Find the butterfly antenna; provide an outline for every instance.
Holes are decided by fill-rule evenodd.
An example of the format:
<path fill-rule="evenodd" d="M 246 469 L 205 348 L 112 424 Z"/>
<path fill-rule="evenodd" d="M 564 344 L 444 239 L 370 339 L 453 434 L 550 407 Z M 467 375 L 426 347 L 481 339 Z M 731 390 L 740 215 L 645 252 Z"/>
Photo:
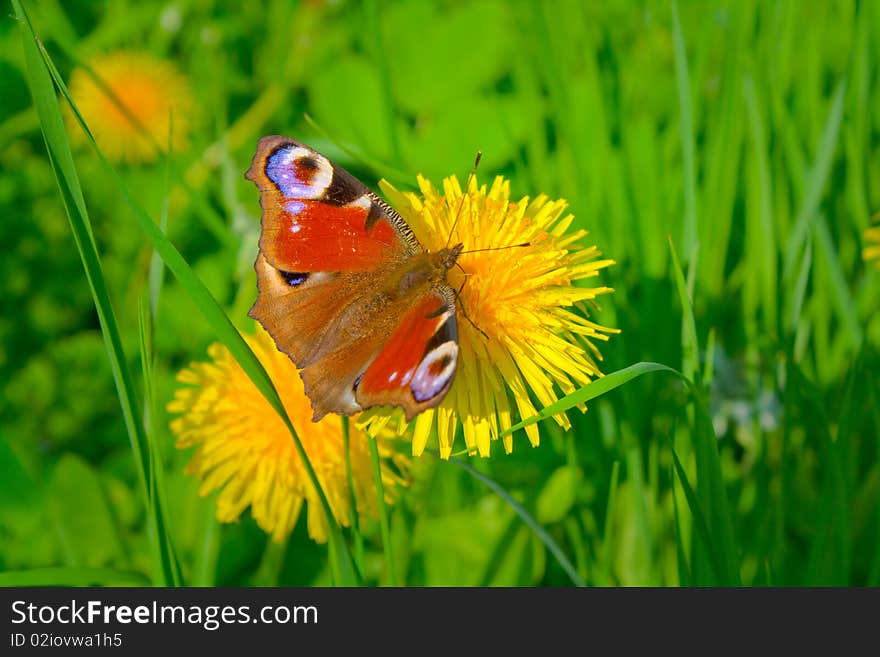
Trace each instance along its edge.
<path fill-rule="evenodd" d="M 461 251 L 461 254 L 466 254 L 479 252 L 492 251 L 502 250 L 512 248 L 526 247 L 531 246 L 531 242 L 525 242 L 517 244 L 503 246 L 474 249 L 463 251 Z"/>
<path fill-rule="evenodd" d="M 478 149 L 475 159 L 473 167 L 467 179 L 464 191 L 461 198 L 460 202 L 447 239 L 446 248 L 449 248 L 449 246 L 462 210 L 465 198 L 470 186 L 471 179 L 475 178 L 477 169 L 483 153 Z"/>

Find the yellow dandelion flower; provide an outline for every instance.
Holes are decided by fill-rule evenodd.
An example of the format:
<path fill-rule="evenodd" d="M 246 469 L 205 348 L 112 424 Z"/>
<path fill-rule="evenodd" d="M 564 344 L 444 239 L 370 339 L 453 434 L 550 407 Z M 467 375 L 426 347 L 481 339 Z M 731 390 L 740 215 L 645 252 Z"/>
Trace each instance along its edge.
<path fill-rule="evenodd" d="M 880 270 L 880 224 L 866 229 L 864 233 L 864 241 L 869 244 L 863 248 L 863 257 L 865 261 L 876 260 L 876 265 Z"/>
<path fill-rule="evenodd" d="M 119 51 L 94 58 L 88 65 L 100 82 L 82 68 L 75 69 L 70 80 L 69 89 L 73 99 L 91 130 L 98 145 L 110 160 L 131 163 L 152 162 L 158 155 L 157 144 L 166 149 L 172 124 L 172 148 L 177 151 L 187 146 L 187 135 L 195 105 L 187 81 L 170 62 L 157 59 L 146 53 Z M 82 131 L 72 125 L 70 132 L 74 140 L 85 141 Z M 69 123 L 74 124 L 72 113 L 68 113 Z"/>
<path fill-rule="evenodd" d="M 464 250 L 458 266 L 449 271 L 449 284 L 460 290 L 460 303 L 468 318 L 459 316 L 459 355 L 456 375 L 451 389 L 439 406 L 424 412 L 414 420 L 413 454 L 420 455 L 433 428 L 437 428 L 441 457 L 449 458 L 458 424 L 462 424 L 466 450 L 489 456 L 491 442 L 513 424 L 513 405 L 522 419 L 538 412 L 532 396 L 544 407 L 601 375 L 596 363 L 602 357 L 592 340 L 607 340 L 605 333 L 614 332 L 587 319 L 585 304 L 612 289 L 580 285 L 614 261 L 599 259 L 598 248 L 581 246 L 586 230 L 569 230 L 573 219 L 564 200 L 550 200 L 544 195 L 511 202 L 509 181 L 497 176 L 489 188 L 472 179 L 465 195 L 456 177 L 445 178 L 442 193 L 419 175 L 421 195 L 400 192 L 385 181 L 379 182 L 388 199 L 409 223 L 424 246 L 433 252 L 445 246 L 455 223 L 453 242 L 463 242 Z M 361 424 L 371 431 L 386 424 L 389 418 L 370 411 L 362 416 Z M 539 430 L 536 424 L 525 429 L 533 447 L 539 444 Z M 568 418 L 562 413 L 554 418 L 563 429 L 570 426 Z M 508 434 L 503 441 L 506 452 L 512 451 L 512 438 Z"/>
<path fill-rule="evenodd" d="M 217 518 L 222 522 L 234 522 L 249 505 L 257 524 L 279 542 L 293 530 L 304 502 L 308 502 L 308 533 L 317 542 L 326 542 L 327 526 L 318 496 L 309 479 L 287 427 L 223 345 L 213 344 L 208 351 L 212 361 L 193 363 L 178 374 L 178 380 L 188 385 L 177 390 L 167 410 L 182 415 L 171 422 L 177 448 L 198 448 L 185 471 L 201 479 L 200 495 L 220 490 L 217 500 Z M 259 327 L 256 334 L 244 337 L 275 384 L 331 506 L 335 520 L 342 526 L 348 526 L 353 513 L 340 416 L 332 415 L 315 424 L 311 420 L 312 410 L 296 368 L 287 356 L 279 352 L 266 332 Z M 349 449 L 352 479 L 358 514 L 377 518 L 378 502 L 366 437 L 352 426 Z M 394 451 L 388 441 L 379 437 L 383 484 L 388 502 L 392 502 L 404 481 L 400 473 L 406 470 L 407 458 Z"/>

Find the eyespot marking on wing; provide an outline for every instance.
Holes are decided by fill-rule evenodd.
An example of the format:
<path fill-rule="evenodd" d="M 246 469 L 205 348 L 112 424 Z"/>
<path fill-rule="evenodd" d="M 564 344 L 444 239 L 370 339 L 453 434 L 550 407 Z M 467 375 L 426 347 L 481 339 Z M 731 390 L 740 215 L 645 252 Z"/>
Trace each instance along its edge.
<path fill-rule="evenodd" d="M 277 271 L 286 284 L 292 287 L 298 287 L 307 281 L 309 277 L 309 274 L 305 272 L 289 272 L 281 270 Z"/>
<path fill-rule="evenodd" d="M 297 272 L 284 270 L 272 267 L 268 262 L 263 261 L 263 266 L 275 271 L 277 274 L 283 287 L 298 288 L 314 286 L 330 280 L 334 277 L 334 273 L 330 272 Z"/>
<path fill-rule="evenodd" d="M 320 155 L 298 146 L 282 146 L 275 150 L 266 160 L 266 175 L 277 187 L 284 196 L 293 199 L 316 199 L 322 197 L 330 185 L 333 178 L 333 168 L 327 159 Z"/>
<path fill-rule="evenodd" d="M 427 353 L 418 366 L 410 384 L 414 399 L 418 402 L 424 402 L 434 397 L 444 390 L 449 384 L 455 371 L 458 351 L 458 344 L 453 341 L 446 341 Z"/>

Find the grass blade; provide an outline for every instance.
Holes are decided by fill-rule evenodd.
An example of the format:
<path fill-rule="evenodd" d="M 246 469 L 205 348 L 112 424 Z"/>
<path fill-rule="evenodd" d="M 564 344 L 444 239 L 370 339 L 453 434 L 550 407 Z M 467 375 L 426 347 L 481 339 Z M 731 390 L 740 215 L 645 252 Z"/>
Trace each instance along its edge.
<path fill-rule="evenodd" d="M 383 550 L 386 563 L 387 578 L 389 586 L 396 586 L 396 580 L 395 563 L 389 525 L 388 513 L 381 474 L 381 468 L 376 437 L 368 434 L 367 438 L 371 459 L 377 498 L 377 506 L 379 514 L 380 526 L 383 544 Z"/>
<path fill-rule="evenodd" d="M 694 406 L 692 438 L 694 442 L 697 470 L 697 491 L 708 520 L 710 529 L 720 556 L 715 558 L 717 571 L 724 585 L 739 585 L 739 564 L 733 538 L 733 520 L 729 511 L 722 477 L 716 437 L 703 395 L 703 386 L 696 382 L 691 385 Z M 683 374 L 686 381 L 693 381 L 692 376 L 699 376 L 699 355 L 695 321 L 687 287 L 671 238 L 669 244 L 673 265 L 673 275 L 682 306 L 682 330 Z"/>
<path fill-rule="evenodd" d="M 697 214 L 694 134 L 687 55 L 678 12 L 677 3 L 673 0 L 672 4 L 673 34 L 676 80 L 680 112 L 680 128 L 682 147 L 685 209 L 683 235 L 681 245 L 684 255 L 692 254 L 697 238 Z"/>
<path fill-rule="evenodd" d="M 623 385 L 631 380 L 649 372 L 664 371 L 683 376 L 678 371 L 663 364 L 650 362 L 641 362 L 602 377 L 586 385 L 543 408 L 535 415 L 512 426 L 508 429 L 500 433 L 499 438 L 525 427 L 566 411 Z"/>
<path fill-rule="evenodd" d="M 349 503 L 351 511 L 350 524 L 353 540 L 354 561 L 360 571 L 364 573 L 364 542 L 361 530 L 351 460 L 350 437 L 350 425 L 348 416 L 341 416 L 343 447 L 345 455 L 346 474 L 349 492 Z"/>
<path fill-rule="evenodd" d="M 612 467 L 606 511 L 603 533 L 601 554 L 600 557 L 604 572 L 611 573 L 612 556 L 612 543 L 613 517 L 617 498 L 619 477 L 620 461 L 615 460 Z"/>
<path fill-rule="evenodd" d="M 672 495 L 673 507 L 673 518 L 675 531 L 676 545 L 676 552 L 679 580 L 679 585 L 684 586 L 690 586 L 692 582 L 692 577 L 687 555 L 684 544 L 684 532 L 682 527 L 678 505 L 678 497 L 673 487 Z M 676 462 L 678 461 L 677 456 L 675 456 Z M 678 465 L 680 469 L 680 463 Z"/>
<path fill-rule="evenodd" d="M 632 579 L 624 580 L 624 583 L 642 582 L 647 586 L 657 586 L 655 565 L 654 536 L 651 530 L 647 500 L 651 496 L 651 492 L 645 481 L 644 471 L 645 467 L 641 447 L 633 440 L 631 446 L 625 449 L 624 454 L 628 485 L 626 490 L 628 511 L 631 518 L 632 545 L 627 568 Z"/>
<path fill-rule="evenodd" d="M 764 312 L 764 323 L 771 335 L 776 335 L 778 311 L 776 299 L 777 271 L 777 259 L 778 255 L 773 220 L 772 198 L 773 190 L 770 165 L 768 161 L 768 150 L 766 132 L 763 119 L 758 109 L 759 105 L 754 81 L 749 76 L 744 82 L 744 93 L 751 147 L 753 152 L 752 164 L 756 172 L 758 206 L 755 211 L 749 213 L 749 238 L 750 260 L 756 263 L 759 272 L 758 281 L 760 303 Z M 756 222 L 752 214 L 758 214 Z"/>
<path fill-rule="evenodd" d="M 722 579 L 722 570 L 718 558 L 718 554 L 713 544 L 703 510 L 681 464 L 676 451 L 671 449 L 675 471 L 685 496 L 694 521 L 694 527 L 697 535 L 706 551 L 713 572 L 720 582 Z"/>
<path fill-rule="evenodd" d="M 812 267 L 812 243 L 808 242 L 804 250 L 801 264 L 792 295 L 792 305 L 789 320 L 789 330 L 794 336 L 794 361 L 799 363 L 805 338 L 801 338 L 809 328 L 808 319 L 802 314 Z"/>
<path fill-rule="evenodd" d="M 852 346 L 857 349 L 862 344 L 862 330 L 854 300 L 841 267 L 840 259 L 832 239 L 825 216 L 819 216 L 813 226 L 813 235 L 817 253 L 823 261 L 830 293 L 831 300 L 836 307 L 843 327 Z"/>
<path fill-rule="evenodd" d="M 674 281 L 678 292 L 683 314 L 682 323 L 682 351 L 683 357 L 682 372 L 685 378 L 693 381 L 698 373 L 699 355 L 699 349 L 695 321 L 689 291 L 670 235 L 668 242 L 672 260 Z"/>
<path fill-rule="evenodd" d="M 714 545 L 717 550 L 722 585 L 740 586 L 740 566 L 733 534 L 733 518 L 730 512 L 721 471 L 718 443 L 707 407 L 699 391 L 693 390 L 695 406 L 693 437 L 695 448 L 697 479 L 697 491 L 705 512 Z"/>
<path fill-rule="evenodd" d="M 157 584 L 165 586 L 182 586 L 183 580 L 178 559 L 165 524 L 166 511 L 164 479 L 159 446 L 155 438 L 156 434 L 154 420 L 157 416 L 155 400 L 155 380 L 153 372 L 154 352 L 152 338 L 152 324 L 147 303 L 142 299 L 139 309 L 139 326 L 140 352 L 144 386 L 144 418 L 145 434 L 150 454 L 148 481 L 148 508 L 157 536 L 155 547 L 159 550 L 155 556 L 158 560 L 163 578 Z"/>
<path fill-rule="evenodd" d="M 581 587 L 587 586 L 560 547 L 531 514 L 515 500 L 509 494 L 502 486 L 487 476 L 481 473 L 465 462 L 450 456 L 449 461 L 461 468 L 488 487 L 505 501 L 533 531 L 551 553 L 575 585 Z"/>
<path fill-rule="evenodd" d="M 840 440 L 833 440 L 830 429 L 831 423 L 818 387 L 808 379 L 799 366 L 790 361 L 786 377 L 792 389 L 791 394 L 796 394 L 814 432 L 818 445 L 818 451 L 825 466 L 820 487 L 821 494 L 817 498 L 814 513 L 815 529 L 805 576 L 805 584 L 817 586 L 840 585 L 849 585 L 851 534 L 850 520 L 851 508 Z"/>
<path fill-rule="evenodd" d="M 159 301 L 164 281 L 165 269 L 159 254 L 153 249 L 151 255 L 148 276 L 148 286 L 151 324 L 155 326 L 158 311 Z M 167 233 L 169 208 L 171 193 L 171 156 L 166 155 L 163 184 L 163 199 L 159 221 L 159 228 L 163 233 Z M 169 121 L 169 130 L 167 150 L 168 154 L 172 153 L 173 133 L 173 115 Z"/>
<path fill-rule="evenodd" d="M 786 246 L 784 262 L 784 279 L 790 280 L 798 260 L 798 255 L 803 249 L 809 235 L 809 229 L 814 220 L 830 171 L 843 113 L 843 104 L 846 86 L 845 82 L 841 82 L 837 87 L 823 132 L 818 152 L 807 176 L 799 211 Z"/>
<path fill-rule="evenodd" d="M 210 587 L 215 585 L 216 579 L 216 572 L 220 549 L 220 524 L 216 517 L 214 509 L 206 503 L 204 507 L 202 524 L 203 528 L 192 568 L 191 585 L 197 587 Z"/>

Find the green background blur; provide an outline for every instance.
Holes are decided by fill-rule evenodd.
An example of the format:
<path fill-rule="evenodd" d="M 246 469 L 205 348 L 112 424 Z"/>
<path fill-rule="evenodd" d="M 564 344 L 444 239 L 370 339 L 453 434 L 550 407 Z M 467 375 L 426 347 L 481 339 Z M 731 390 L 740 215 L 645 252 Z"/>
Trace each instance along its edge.
<path fill-rule="evenodd" d="M 174 165 L 191 174 L 189 189 L 172 191 L 167 234 L 240 326 L 255 295 L 252 266 L 259 226 L 257 191 L 242 177 L 260 135 L 288 134 L 322 151 L 370 185 L 397 169 L 396 185 L 468 171 L 478 148 L 484 153 L 478 177 L 510 176 L 514 198 L 541 193 L 566 198 L 589 240 L 618 263 L 600 277 L 617 291 L 603 299 L 597 321 L 623 330 L 602 348 L 605 373 L 645 360 L 683 368 L 682 309 L 670 264 L 669 235 L 690 280 L 701 362 L 695 364 L 708 382 L 740 580 L 746 585 L 880 585 L 880 358 L 880 271 L 861 260 L 862 234 L 880 206 L 880 2 L 730 1 L 678 3 L 679 33 L 670 2 L 301 2 L 229 3 L 194 0 L 149 3 L 32 1 L 25 6 L 65 80 L 79 60 L 121 49 L 147 52 L 174 63 L 187 78 L 199 108 L 189 131 L 190 148 L 174 155 Z M 0 583 L 150 583 L 152 570 L 145 509 L 97 318 L 31 104 L 18 26 L 8 5 L 0 24 L 0 221 L 2 305 L 0 355 Z M 659 585 L 719 583 L 692 559 L 701 524 L 675 474 L 672 448 L 693 475 L 692 423 L 681 383 L 654 373 L 596 400 L 567 434 L 545 422 L 537 450 L 517 435 L 513 455 L 469 462 L 507 489 L 550 533 L 588 584 Z M 426 454 L 413 469 L 414 482 L 390 516 L 398 582 L 414 585 L 568 585 L 569 577 L 507 503 L 462 469 Z M 162 416 L 155 427 L 162 453 L 171 537 L 190 585 L 328 584 L 327 549 L 308 540 L 303 517 L 286 545 L 273 547 L 245 511 L 239 524 L 217 525 L 212 500 L 200 498 Z M 137 309 L 146 291 L 151 248 L 91 151 L 82 149 L 76 160 L 130 365 L 139 372 Z M 156 328 L 157 394 L 161 406 L 172 397 L 176 370 L 201 359 L 214 334 L 170 275 L 165 282 Z M 117 167 L 153 218 L 160 216 L 166 195 L 164 164 Z M 378 523 L 367 524 L 364 575 L 368 584 L 386 582 Z M 307 112 L 331 138 L 306 124 Z"/>

